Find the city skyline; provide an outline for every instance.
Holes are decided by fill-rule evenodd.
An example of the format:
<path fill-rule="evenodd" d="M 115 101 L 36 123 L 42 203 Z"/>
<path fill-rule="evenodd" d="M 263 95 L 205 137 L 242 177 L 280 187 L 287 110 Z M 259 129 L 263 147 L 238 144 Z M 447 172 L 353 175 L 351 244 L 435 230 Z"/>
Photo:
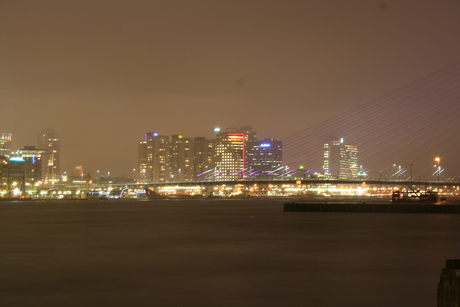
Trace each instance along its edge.
<path fill-rule="evenodd" d="M 156 131 L 170 135 L 179 134 L 212 138 L 214 127 L 252 125 L 260 131 L 260 139 L 272 137 L 278 140 L 289 140 L 293 134 L 323 123 L 460 61 L 460 1 L 423 1 L 413 2 L 383 1 L 296 1 L 285 3 L 277 1 L 199 1 L 188 3 L 176 1 L 95 1 L 90 3 L 78 1 L 19 1 L 0 1 L 0 102 L 3 110 L 0 131 L 12 134 L 14 149 L 36 144 L 36 131 L 50 127 L 55 128 L 61 138 L 61 170 L 71 174 L 76 165 L 83 165 L 86 171 L 110 172 L 115 176 L 131 174 L 137 163 L 137 148 L 134 142 L 146 131 Z M 412 163 L 421 169 L 439 155 L 443 166 L 453 159 L 434 152 L 426 155 L 426 160 Z M 345 133 L 334 131 L 361 149 L 361 144 Z M 454 109 L 459 100 L 453 100 L 445 110 Z M 418 101 L 413 101 L 410 106 L 415 110 L 422 107 Z M 388 138 L 400 136 L 400 132 L 391 131 Z M 407 158 L 402 164 L 407 169 L 411 163 Z M 429 129 L 423 126 L 423 133 L 429 135 Z M 455 125 L 455 121 L 449 120 L 445 125 Z M 393 114 L 384 114 L 389 121 Z"/>
<path fill-rule="evenodd" d="M 60 151 L 60 139 L 55 129 L 42 129 L 38 134 L 37 145 L 25 145 L 21 148 L 11 148 L 9 157 L 20 156 L 29 158 L 28 152 L 37 157 L 46 153 L 43 159 L 47 161 L 41 173 L 46 174 L 45 182 L 59 182 L 62 176 L 69 177 L 91 176 L 91 178 L 131 178 L 146 182 L 199 181 L 208 180 L 229 180 L 265 176 L 270 178 L 290 176 L 308 179 L 322 178 L 341 179 L 418 180 L 426 180 L 457 181 L 460 177 L 460 169 L 449 169 L 449 165 L 458 165 L 458 161 L 446 161 L 444 156 L 428 157 L 429 163 L 425 163 L 423 171 L 415 167 L 412 163 L 404 165 L 400 160 L 390 164 L 383 158 L 377 161 L 366 161 L 358 160 L 358 148 L 370 146 L 362 143 L 352 145 L 341 136 L 325 137 L 326 131 L 313 136 L 321 141 L 313 147 L 308 148 L 302 147 L 303 161 L 291 159 L 298 153 L 287 152 L 288 159 L 282 159 L 282 141 L 271 138 L 259 139 L 257 130 L 250 126 L 224 128 L 214 128 L 214 138 L 207 139 L 200 136 L 178 135 L 161 135 L 157 132 L 144 133 L 144 141 L 138 141 L 138 159 L 132 164 L 137 166 L 129 174 L 117 175 L 109 171 L 89 170 L 83 165 L 74 165 L 72 171 L 59 171 Z M 14 136 L 10 133 L 2 133 L 5 147 L 9 147 Z M 383 161 L 387 165 L 381 170 L 371 166 Z M 156 169 L 160 164 L 161 173 L 152 173 L 152 168 Z M 228 151 L 229 146 L 235 146 L 236 152 Z M 151 157 L 148 165 L 147 158 L 142 161 L 142 155 Z M 294 143 L 295 147 L 303 146 L 302 141 Z M 370 156 L 367 151 L 359 151 L 364 156 Z M 77 168 L 81 171 L 78 176 L 73 173 Z M 453 148 L 452 144 L 448 143 L 448 147 Z M 154 151 L 146 148 L 156 148 Z M 454 154 L 459 150 L 454 148 Z M 268 158 L 263 154 L 272 156 Z"/>

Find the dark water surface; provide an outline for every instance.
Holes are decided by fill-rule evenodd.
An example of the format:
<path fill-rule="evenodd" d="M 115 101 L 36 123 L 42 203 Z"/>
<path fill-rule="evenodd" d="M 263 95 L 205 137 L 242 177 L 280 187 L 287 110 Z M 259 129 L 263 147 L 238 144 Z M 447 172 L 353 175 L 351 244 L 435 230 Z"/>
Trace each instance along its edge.
<path fill-rule="evenodd" d="M 286 213 L 281 210 L 283 201 L 241 200 L 160 200 L 156 201 L 132 201 L 0 202 L 0 306 L 251 306 L 418 306 L 436 306 L 436 288 L 446 259 L 460 259 L 460 215 L 424 214 L 322 213 Z"/>

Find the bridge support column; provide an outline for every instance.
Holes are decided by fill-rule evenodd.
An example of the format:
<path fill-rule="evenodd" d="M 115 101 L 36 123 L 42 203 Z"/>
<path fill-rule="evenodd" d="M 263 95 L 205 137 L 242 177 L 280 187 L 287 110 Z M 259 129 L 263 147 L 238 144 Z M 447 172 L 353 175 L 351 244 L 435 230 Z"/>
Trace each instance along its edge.
<path fill-rule="evenodd" d="M 460 259 L 451 259 L 446 261 L 446 268 L 442 269 L 440 281 L 438 285 L 437 294 L 437 307 L 460 307 Z"/>

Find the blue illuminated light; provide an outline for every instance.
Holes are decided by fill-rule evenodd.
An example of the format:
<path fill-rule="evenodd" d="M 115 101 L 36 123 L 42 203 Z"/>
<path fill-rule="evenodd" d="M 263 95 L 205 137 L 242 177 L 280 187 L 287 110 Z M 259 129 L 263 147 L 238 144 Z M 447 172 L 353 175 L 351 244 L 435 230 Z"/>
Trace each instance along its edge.
<path fill-rule="evenodd" d="M 260 144 L 260 147 L 268 147 L 272 146 L 268 143 L 264 143 Z"/>
<path fill-rule="evenodd" d="M 151 134 L 153 135 L 152 136 L 156 137 L 156 136 L 160 135 L 156 132 Z"/>
<path fill-rule="evenodd" d="M 25 162 L 25 159 L 22 157 L 12 157 L 8 160 L 10 161 Z"/>

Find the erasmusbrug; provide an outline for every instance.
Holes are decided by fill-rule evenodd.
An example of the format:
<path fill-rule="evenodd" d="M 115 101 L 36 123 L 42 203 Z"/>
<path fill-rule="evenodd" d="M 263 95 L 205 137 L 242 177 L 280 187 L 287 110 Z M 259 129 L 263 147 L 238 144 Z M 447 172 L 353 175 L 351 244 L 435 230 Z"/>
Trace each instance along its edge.
<path fill-rule="evenodd" d="M 333 136 L 344 139 L 345 143 L 358 146 L 358 162 L 360 169 L 370 179 L 383 180 L 388 179 L 459 181 L 460 171 L 460 61 L 427 76 L 380 97 L 283 139 L 283 164 L 288 165 L 292 171 L 302 168 L 305 174 L 321 173 L 323 162 L 323 142 Z"/>

